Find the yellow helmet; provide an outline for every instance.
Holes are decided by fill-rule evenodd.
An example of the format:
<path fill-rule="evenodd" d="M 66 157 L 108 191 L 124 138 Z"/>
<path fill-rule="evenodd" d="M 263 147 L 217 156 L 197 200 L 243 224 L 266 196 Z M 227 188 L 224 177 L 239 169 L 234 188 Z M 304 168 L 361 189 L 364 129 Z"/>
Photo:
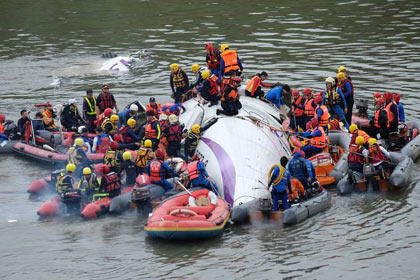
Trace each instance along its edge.
<path fill-rule="evenodd" d="M 368 144 L 372 146 L 373 145 L 377 144 L 377 140 L 374 138 L 370 138 L 368 142 Z"/>
<path fill-rule="evenodd" d="M 199 134 L 200 132 L 200 128 L 201 128 L 199 124 L 194 124 L 191 129 L 192 132 L 196 134 Z"/>
<path fill-rule="evenodd" d="M 200 66 L 198 64 L 194 64 L 191 66 L 191 70 L 195 73 L 199 71 L 200 70 Z"/>
<path fill-rule="evenodd" d="M 327 77 L 329 78 L 326 78 L 325 82 L 327 83 L 331 83 L 334 87 L 335 83 L 335 79 L 331 77 Z"/>
<path fill-rule="evenodd" d="M 351 134 L 352 133 L 357 130 L 358 130 L 358 126 L 356 124 L 352 124 L 349 126 L 349 130 Z"/>
<path fill-rule="evenodd" d="M 340 66 L 338 69 L 338 73 L 343 72 L 341 71 L 346 71 L 346 67 L 344 66 Z"/>
<path fill-rule="evenodd" d="M 119 120 L 119 116 L 117 115 L 112 115 L 110 118 L 111 122 L 114 122 Z"/>
<path fill-rule="evenodd" d="M 170 65 L 170 69 L 175 70 L 173 71 L 177 71 L 179 69 L 179 65 L 175 63 L 174 63 Z"/>
<path fill-rule="evenodd" d="M 132 159 L 132 155 L 131 152 L 127 151 L 123 153 L 123 159 L 126 160 L 131 160 Z"/>
<path fill-rule="evenodd" d="M 337 73 L 336 77 L 341 80 L 343 80 L 347 77 L 346 76 L 343 72 L 338 72 L 340 73 Z"/>
<path fill-rule="evenodd" d="M 83 139 L 79 137 L 80 138 L 76 138 L 74 142 L 75 147 L 76 146 L 80 146 L 79 147 L 83 145 L 84 144 L 84 140 Z"/>
<path fill-rule="evenodd" d="M 144 147 L 149 148 L 153 147 L 152 146 L 152 141 L 148 139 L 144 141 Z"/>
<path fill-rule="evenodd" d="M 204 80 L 208 79 L 210 76 L 210 72 L 207 70 L 206 70 L 202 72 L 201 75 Z"/>
<path fill-rule="evenodd" d="M 356 145 L 360 145 L 359 146 L 364 144 L 364 138 L 361 136 L 357 136 L 355 140 Z"/>
<path fill-rule="evenodd" d="M 132 128 L 134 128 L 136 124 L 136 120 L 131 118 L 129 120 L 128 118 L 127 125 L 130 126 Z"/>
<path fill-rule="evenodd" d="M 88 175 L 92 174 L 92 172 L 90 168 L 89 167 L 85 167 L 83 170 L 83 175 Z"/>
<path fill-rule="evenodd" d="M 68 165 L 67 163 L 66 170 L 67 172 L 74 173 L 76 170 L 76 166 L 74 164 L 70 163 Z"/>
<path fill-rule="evenodd" d="M 227 44 L 222 44 L 221 47 L 221 51 L 224 52 L 226 48 L 229 48 L 229 45 Z"/>

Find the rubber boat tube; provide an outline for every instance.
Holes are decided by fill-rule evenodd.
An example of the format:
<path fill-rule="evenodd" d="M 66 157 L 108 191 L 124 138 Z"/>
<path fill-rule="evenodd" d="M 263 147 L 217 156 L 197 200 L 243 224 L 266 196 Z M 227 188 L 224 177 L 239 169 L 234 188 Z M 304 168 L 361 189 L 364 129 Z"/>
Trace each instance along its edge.
<path fill-rule="evenodd" d="M 402 153 L 408 156 L 414 161 L 420 156 L 420 138 L 418 135 L 408 143 L 401 149 L 401 153 Z M 419 133 L 420 131 L 420 122 L 415 121 L 411 121 L 406 123 L 409 128 L 415 128 Z"/>
<path fill-rule="evenodd" d="M 14 140 L 10 141 L 6 140 L 1 142 L 0 143 L 0 154 L 4 154 L 11 153 L 15 150 L 13 150 L 13 145 L 18 142 L 19 142 L 18 140 Z"/>
<path fill-rule="evenodd" d="M 334 177 L 336 183 L 338 183 L 344 176 L 347 172 L 348 168 L 348 155 L 347 151 L 350 144 L 351 138 L 350 134 L 344 133 L 346 132 L 336 131 L 329 131 L 328 135 L 330 139 L 330 143 L 334 145 L 338 145 L 342 148 L 344 152 L 341 156 L 337 163 L 334 165 L 334 169 L 330 172 L 330 176 Z"/>

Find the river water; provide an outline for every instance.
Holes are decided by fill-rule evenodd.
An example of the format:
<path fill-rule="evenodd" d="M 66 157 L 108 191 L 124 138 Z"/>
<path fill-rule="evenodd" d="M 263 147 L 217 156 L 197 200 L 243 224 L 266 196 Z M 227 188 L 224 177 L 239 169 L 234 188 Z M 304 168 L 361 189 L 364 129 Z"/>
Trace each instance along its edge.
<path fill-rule="evenodd" d="M 170 93 L 168 65 L 176 61 L 191 74 L 190 67 L 194 62 L 204 66 L 204 44 L 209 41 L 230 44 L 231 48 L 237 49 L 248 77 L 265 69 L 269 74 L 269 82 L 283 82 L 298 88 L 311 87 L 317 89 L 324 88 L 324 78 L 334 74 L 338 66 L 346 64 L 354 81 L 357 97 L 367 97 L 375 91 L 401 92 L 408 119 L 415 119 L 420 111 L 418 104 L 420 57 L 420 4 L 418 0 L 358 0 L 338 2 L 330 0 L 258 1 L 126 1 L 2 0 L 0 4 L 0 72 L 1 86 L 0 111 L 16 121 L 20 110 L 38 102 L 64 102 L 70 97 L 76 97 L 80 103 L 86 89 L 92 88 L 98 94 L 101 83 L 112 83 L 112 91 L 121 107 L 134 100 L 146 102 L 150 96 L 156 96 L 160 102 L 168 102 Z M 161 242 L 148 239 L 143 229 L 144 219 L 132 214 L 86 222 L 77 218 L 39 221 L 35 213 L 45 198 L 31 201 L 25 191 L 31 181 L 49 174 L 48 168 L 12 155 L 0 155 L 0 278 L 5 279 L 147 279 L 177 278 L 182 279 L 279 279 L 370 279 L 379 276 L 383 279 L 417 279 L 420 272 L 418 256 L 420 249 L 420 191 L 416 184 L 420 167 L 416 167 L 410 187 L 397 193 L 371 194 L 357 194 L 347 197 L 338 197 L 333 192 L 333 204 L 330 209 L 296 226 L 285 228 L 249 225 L 228 227 L 222 237 L 212 240 L 190 243 Z M 125 56 L 140 49 L 147 49 L 150 56 L 125 74 L 97 71 L 103 61 L 100 55 L 108 50 Z"/>

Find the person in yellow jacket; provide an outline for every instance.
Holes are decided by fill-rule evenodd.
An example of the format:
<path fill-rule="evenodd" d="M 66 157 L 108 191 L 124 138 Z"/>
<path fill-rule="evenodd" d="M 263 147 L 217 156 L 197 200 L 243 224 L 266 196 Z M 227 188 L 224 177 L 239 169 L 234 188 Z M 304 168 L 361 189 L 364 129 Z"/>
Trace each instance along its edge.
<path fill-rule="evenodd" d="M 189 86 L 189 81 L 188 77 L 186 73 L 178 64 L 174 63 L 170 65 L 171 74 L 170 77 L 170 84 L 174 97 L 175 103 L 180 103 L 184 94 L 188 90 Z"/>

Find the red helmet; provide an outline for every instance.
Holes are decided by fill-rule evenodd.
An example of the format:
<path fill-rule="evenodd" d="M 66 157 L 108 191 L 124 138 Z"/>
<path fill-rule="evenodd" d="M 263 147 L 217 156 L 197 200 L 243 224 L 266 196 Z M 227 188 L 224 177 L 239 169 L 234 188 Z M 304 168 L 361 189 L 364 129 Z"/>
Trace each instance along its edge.
<path fill-rule="evenodd" d="M 297 97 L 295 96 L 299 96 L 299 90 L 297 89 L 293 89 L 292 92 L 292 96 Z"/>
<path fill-rule="evenodd" d="M 396 102 L 399 102 L 401 97 L 401 94 L 399 93 L 394 93 L 393 97 Z"/>
<path fill-rule="evenodd" d="M 377 92 L 373 94 L 374 98 L 381 98 L 382 94 L 381 96 L 381 93 Z"/>
<path fill-rule="evenodd" d="M 117 142 L 116 141 L 112 141 L 110 144 L 110 148 L 114 150 L 117 150 L 119 146 Z"/>
<path fill-rule="evenodd" d="M 307 95 L 312 94 L 312 89 L 310 88 L 305 88 L 303 91 L 304 95 Z"/>
<path fill-rule="evenodd" d="M 392 93 L 390 92 L 385 92 L 383 96 L 383 99 L 384 97 L 386 103 L 390 102 L 392 99 Z"/>
<path fill-rule="evenodd" d="M 103 165 L 101 169 L 102 173 L 105 174 L 109 173 L 110 172 L 110 168 L 106 165 Z"/>
<path fill-rule="evenodd" d="M 122 143 L 123 138 L 121 134 L 115 134 L 113 137 L 114 141 L 116 141 L 118 143 Z"/>
<path fill-rule="evenodd" d="M 113 110 L 111 108 L 107 108 L 106 110 L 105 108 L 104 115 L 105 117 L 109 117 L 113 114 Z"/>
<path fill-rule="evenodd" d="M 384 99 L 383 98 L 379 98 L 376 100 L 376 104 L 379 105 L 381 105 L 385 103 Z"/>
<path fill-rule="evenodd" d="M 4 114 L 0 114 L 0 123 L 1 123 L 5 122 L 5 118 L 6 118 Z"/>
<path fill-rule="evenodd" d="M 205 49 L 209 52 L 213 51 L 213 47 L 212 43 L 207 43 L 205 47 Z"/>
<path fill-rule="evenodd" d="M 163 160 L 165 156 L 163 151 L 161 149 L 157 149 L 159 150 L 156 150 L 155 155 L 156 153 L 156 157 L 159 159 L 162 159 Z"/>
<path fill-rule="evenodd" d="M 315 103 L 317 104 L 321 104 L 323 99 L 321 95 L 317 95 L 314 99 Z"/>
<path fill-rule="evenodd" d="M 242 80 L 239 76 L 235 76 L 233 79 L 233 81 L 240 83 L 242 82 Z"/>

